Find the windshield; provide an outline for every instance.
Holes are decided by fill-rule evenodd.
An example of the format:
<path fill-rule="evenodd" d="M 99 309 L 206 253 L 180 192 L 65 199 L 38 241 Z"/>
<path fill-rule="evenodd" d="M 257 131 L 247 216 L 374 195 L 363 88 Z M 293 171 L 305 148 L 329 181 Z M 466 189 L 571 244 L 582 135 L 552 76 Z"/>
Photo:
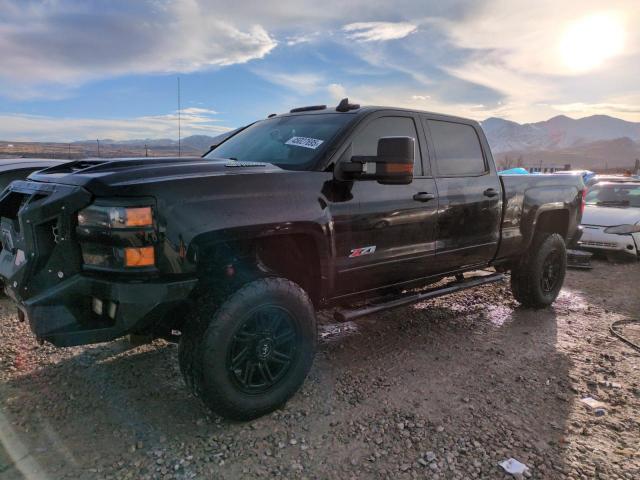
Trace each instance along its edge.
<path fill-rule="evenodd" d="M 590 189 L 586 197 L 586 203 L 591 205 L 612 206 L 623 206 L 640 207 L 640 185 L 636 184 L 598 184 Z"/>
<path fill-rule="evenodd" d="M 205 158 L 222 158 L 240 161 L 271 163 L 286 169 L 303 170 L 311 168 L 322 154 L 339 131 L 354 117 L 339 113 L 335 114 L 322 114 L 287 116 L 264 120 L 256 123 L 232 137 L 206 155 Z"/>

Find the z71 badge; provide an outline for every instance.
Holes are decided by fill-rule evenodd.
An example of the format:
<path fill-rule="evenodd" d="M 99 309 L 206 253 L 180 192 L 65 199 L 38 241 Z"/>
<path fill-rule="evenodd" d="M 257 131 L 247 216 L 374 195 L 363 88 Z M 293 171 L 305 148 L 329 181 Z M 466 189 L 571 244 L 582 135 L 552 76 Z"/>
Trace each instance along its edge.
<path fill-rule="evenodd" d="M 353 258 L 358 257 L 365 255 L 373 254 L 376 250 L 376 246 L 375 245 L 373 246 L 369 246 L 360 248 L 352 249 L 350 252 L 349 258 Z"/>

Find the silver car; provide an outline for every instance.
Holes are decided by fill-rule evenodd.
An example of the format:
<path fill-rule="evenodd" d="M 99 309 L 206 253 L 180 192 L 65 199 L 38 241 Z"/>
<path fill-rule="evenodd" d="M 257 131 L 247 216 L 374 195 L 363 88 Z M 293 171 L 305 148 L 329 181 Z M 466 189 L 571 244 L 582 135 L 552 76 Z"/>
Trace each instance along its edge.
<path fill-rule="evenodd" d="M 635 182 L 615 183 L 609 182 L 599 183 L 590 188 L 586 196 L 586 204 L 582 220 L 583 234 L 578 244 L 583 249 L 608 253 L 617 253 L 634 258 L 639 258 L 640 252 L 640 181 Z"/>

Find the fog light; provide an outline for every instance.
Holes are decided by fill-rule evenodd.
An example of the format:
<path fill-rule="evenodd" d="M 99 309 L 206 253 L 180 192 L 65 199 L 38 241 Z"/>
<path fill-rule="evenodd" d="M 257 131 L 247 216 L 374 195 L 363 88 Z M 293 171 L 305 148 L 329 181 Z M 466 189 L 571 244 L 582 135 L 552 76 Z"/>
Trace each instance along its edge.
<path fill-rule="evenodd" d="M 108 316 L 113 320 L 115 320 L 116 315 L 117 311 L 117 306 L 115 302 L 110 302 L 108 306 Z"/>
<path fill-rule="evenodd" d="M 93 312 L 100 316 L 103 314 L 103 303 L 100 299 L 93 297 L 92 300 L 92 306 Z"/>

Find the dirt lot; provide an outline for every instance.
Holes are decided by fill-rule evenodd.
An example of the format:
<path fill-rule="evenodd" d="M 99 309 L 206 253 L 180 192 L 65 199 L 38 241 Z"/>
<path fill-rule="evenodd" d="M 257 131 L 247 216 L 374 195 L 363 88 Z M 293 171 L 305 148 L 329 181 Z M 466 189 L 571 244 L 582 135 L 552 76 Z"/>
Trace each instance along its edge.
<path fill-rule="evenodd" d="M 496 464 L 511 456 L 529 465 L 532 478 L 613 479 L 640 479 L 640 354 L 609 335 L 608 326 L 615 319 L 637 316 L 640 311 L 640 264 L 612 265 L 597 263 L 593 271 L 571 271 L 559 300 L 552 309 L 531 311 L 518 308 L 505 285 L 494 285 L 348 323 L 334 325 L 326 314 L 322 319 L 320 348 L 313 371 L 301 392 L 281 410 L 249 424 L 230 423 L 212 416 L 186 392 L 177 368 L 177 347 L 161 341 L 132 349 L 123 341 L 95 346 L 62 350 L 37 345 L 6 300 L 0 302 L 0 441 L 0 479 L 108 478 L 113 479 L 255 478 L 268 476 L 288 478 L 508 478 Z M 606 415 L 598 416 L 579 401 L 589 395 L 605 403 Z"/>

